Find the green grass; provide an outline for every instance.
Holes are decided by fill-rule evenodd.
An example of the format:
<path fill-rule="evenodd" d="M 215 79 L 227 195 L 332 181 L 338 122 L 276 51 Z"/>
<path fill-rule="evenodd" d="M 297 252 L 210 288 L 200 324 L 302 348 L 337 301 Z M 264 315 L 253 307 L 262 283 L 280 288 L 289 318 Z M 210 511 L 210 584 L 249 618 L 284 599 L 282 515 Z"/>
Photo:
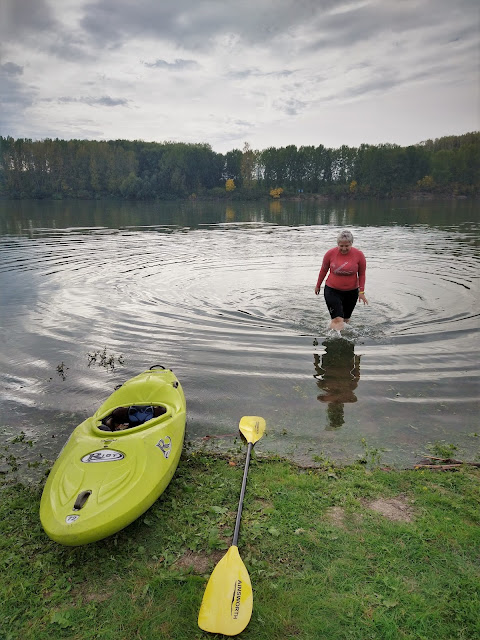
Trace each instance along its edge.
<path fill-rule="evenodd" d="M 240 554 L 249 571 L 254 591 L 254 609 L 251 623 L 239 637 L 260 640 L 372 639 L 469 640 L 480 636 L 480 471 L 466 466 L 457 472 L 367 470 L 364 466 L 307 471 L 279 460 L 261 460 L 254 457 L 250 468 L 239 543 Z M 202 454 L 185 455 L 167 491 L 146 514 L 117 535 L 86 547 L 65 548 L 47 539 L 37 518 L 41 488 L 5 484 L 0 493 L 0 603 L 0 639 L 138 640 L 191 640 L 216 637 L 199 630 L 196 619 L 206 583 L 215 564 L 230 545 L 241 482 L 243 458 L 233 467 L 226 459 Z M 404 520 L 393 520 L 372 508 L 372 502 L 380 499 L 401 507 Z"/>

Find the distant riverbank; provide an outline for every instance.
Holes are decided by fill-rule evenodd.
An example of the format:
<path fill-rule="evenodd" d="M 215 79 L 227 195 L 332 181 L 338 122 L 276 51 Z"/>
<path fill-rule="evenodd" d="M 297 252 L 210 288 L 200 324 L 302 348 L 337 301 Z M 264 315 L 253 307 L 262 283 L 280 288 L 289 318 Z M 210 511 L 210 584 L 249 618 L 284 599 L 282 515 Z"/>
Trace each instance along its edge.
<path fill-rule="evenodd" d="M 101 196 L 86 195 L 75 197 L 64 196 L 35 198 L 26 196 L 22 197 L 12 198 L 5 195 L 0 195 L 0 200 L 9 202 L 22 201 L 90 201 L 149 202 L 193 202 L 197 201 L 206 202 L 236 202 L 243 203 L 255 201 L 275 203 L 288 202 L 314 202 L 325 203 L 338 201 L 343 202 L 373 202 L 399 200 L 424 201 L 434 202 L 439 201 L 476 200 L 480 198 L 479 194 L 468 195 L 451 193 L 436 193 L 416 191 L 401 195 L 396 194 L 381 196 L 355 196 L 343 194 L 327 194 L 313 193 L 285 194 L 278 198 L 273 198 L 267 194 L 256 192 L 232 194 L 216 193 L 194 194 L 187 197 L 155 198 L 144 199 L 140 200 L 107 195 Z"/>
<path fill-rule="evenodd" d="M 31 140 L 0 136 L 0 194 L 18 198 L 74 198 L 85 199 L 111 196 L 140 201 L 212 197 L 245 200 L 294 197 L 302 194 L 309 198 L 317 194 L 327 198 L 411 198 L 415 192 L 425 192 L 441 198 L 455 196 L 474 196 L 480 192 L 479 176 L 480 132 L 471 132 L 458 136 L 448 136 L 405 147 L 389 144 L 369 145 L 363 144 L 359 147 L 326 148 L 323 144 L 254 150 L 247 142 L 242 149 L 233 149 L 225 154 L 215 153 L 209 145 L 172 142 L 161 143 L 125 140 L 106 141 L 84 140 Z"/>

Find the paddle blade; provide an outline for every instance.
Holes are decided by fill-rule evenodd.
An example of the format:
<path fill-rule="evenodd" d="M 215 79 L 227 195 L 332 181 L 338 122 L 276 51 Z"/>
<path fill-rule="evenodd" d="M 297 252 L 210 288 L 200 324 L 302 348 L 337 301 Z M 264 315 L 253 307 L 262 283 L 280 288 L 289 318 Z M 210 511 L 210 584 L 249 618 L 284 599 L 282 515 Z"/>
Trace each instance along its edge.
<path fill-rule="evenodd" d="M 239 428 L 241 432 L 245 437 L 247 441 L 254 444 L 262 437 L 265 430 L 266 424 L 265 420 L 261 417 L 255 416 L 243 416 L 240 421 Z"/>
<path fill-rule="evenodd" d="M 198 626 L 205 631 L 232 636 L 237 634 L 244 630 L 250 620 L 253 608 L 253 597 L 250 577 L 236 546 L 231 546 L 225 555 L 216 566 L 211 575 L 204 594 L 198 618 Z"/>

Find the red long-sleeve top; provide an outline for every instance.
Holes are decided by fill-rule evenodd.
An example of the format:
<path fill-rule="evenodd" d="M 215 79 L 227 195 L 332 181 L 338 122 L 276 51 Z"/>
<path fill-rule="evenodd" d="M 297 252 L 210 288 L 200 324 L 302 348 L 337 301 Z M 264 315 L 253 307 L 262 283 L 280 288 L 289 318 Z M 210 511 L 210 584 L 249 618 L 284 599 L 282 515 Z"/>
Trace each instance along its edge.
<path fill-rule="evenodd" d="M 349 253 L 344 255 L 340 251 L 338 247 L 334 247 L 325 253 L 317 282 L 317 288 L 319 288 L 329 271 L 330 272 L 326 281 L 326 285 L 337 290 L 348 291 L 359 287 L 360 291 L 364 291 L 365 283 L 366 261 L 363 252 L 351 246 Z"/>

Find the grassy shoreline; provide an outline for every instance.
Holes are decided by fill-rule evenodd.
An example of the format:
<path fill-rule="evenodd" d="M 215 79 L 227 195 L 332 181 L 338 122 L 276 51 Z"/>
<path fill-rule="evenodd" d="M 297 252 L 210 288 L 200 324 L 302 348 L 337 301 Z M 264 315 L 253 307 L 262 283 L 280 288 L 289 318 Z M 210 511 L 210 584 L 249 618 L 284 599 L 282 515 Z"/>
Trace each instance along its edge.
<path fill-rule="evenodd" d="M 254 609 L 251 622 L 239 638 L 286 640 L 348 639 L 470 639 L 480 636 L 480 469 L 464 466 L 453 472 L 369 469 L 364 465 L 303 469 L 283 460 L 253 456 L 249 475 L 239 542 L 240 553 L 250 574 L 254 591 Z M 168 489 L 144 516 L 114 536 L 84 547 L 67 548 L 50 541 L 40 526 L 38 510 L 42 486 L 3 483 L 0 507 L 0 564 L 2 568 L 0 634 L 2 640 L 24 639 L 119 640 L 130 638 L 190 640 L 217 637 L 199 630 L 196 620 L 204 589 L 211 571 L 231 543 L 243 467 L 243 454 L 223 456 L 194 452 L 185 454 Z"/>

